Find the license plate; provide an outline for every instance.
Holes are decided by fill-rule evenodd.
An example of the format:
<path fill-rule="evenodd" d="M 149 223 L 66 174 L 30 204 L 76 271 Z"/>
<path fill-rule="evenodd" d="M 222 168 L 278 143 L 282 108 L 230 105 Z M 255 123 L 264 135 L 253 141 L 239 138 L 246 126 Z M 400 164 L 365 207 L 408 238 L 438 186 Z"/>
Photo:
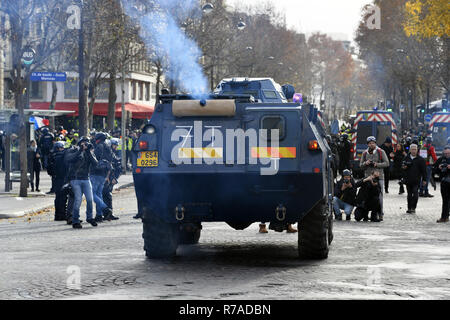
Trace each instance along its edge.
<path fill-rule="evenodd" d="M 158 152 L 156 151 L 146 151 L 140 153 L 138 158 L 137 161 L 137 166 L 140 167 L 157 167 L 158 165 Z"/>

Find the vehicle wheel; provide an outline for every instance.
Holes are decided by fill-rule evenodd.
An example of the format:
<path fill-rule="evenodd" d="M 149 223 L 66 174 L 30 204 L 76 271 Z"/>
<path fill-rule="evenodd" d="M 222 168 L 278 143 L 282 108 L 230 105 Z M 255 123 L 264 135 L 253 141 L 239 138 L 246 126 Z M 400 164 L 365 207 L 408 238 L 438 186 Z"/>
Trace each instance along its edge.
<path fill-rule="evenodd" d="M 149 217 L 147 216 L 143 221 L 143 230 L 144 248 L 147 257 L 152 259 L 163 258 L 169 258 L 175 256 L 178 245 L 178 234 L 177 225 L 167 223 L 154 216 Z"/>
<path fill-rule="evenodd" d="M 179 237 L 179 244 L 186 245 L 191 245 L 198 244 L 201 234 L 201 225 L 190 225 L 188 226 L 180 226 Z"/>
<path fill-rule="evenodd" d="M 327 259 L 329 251 L 329 243 L 330 239 L 329 232 L 329 215 L 327 211 L 327 206 L 324 200 L 317 205 L 299 222 L 298 249 L 300 258 L 305 259 Z"/>

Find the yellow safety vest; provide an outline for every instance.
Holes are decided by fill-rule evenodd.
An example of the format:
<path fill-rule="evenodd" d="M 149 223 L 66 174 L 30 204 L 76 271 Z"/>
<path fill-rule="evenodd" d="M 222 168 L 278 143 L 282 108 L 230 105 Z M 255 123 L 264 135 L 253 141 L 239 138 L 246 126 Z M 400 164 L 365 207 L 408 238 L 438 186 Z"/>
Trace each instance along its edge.
<path fill-rule="evenodd" d="M 127 150 L 130 151 L 132 150 L 133 144 L 133 140 L 132 138 L 128 138 L 128 143 Z"/>
<path fill-rule="evenodd" d="M 66 138 L 65 147 L 66 148 L 70 148 L 72 145 L 72 143 L 74 139 Z"/>
<path fill-rule="evenodd" d="M 123 150 L 122 149 L 122 137 L 121 139 L 120 137 L 118 146 L 116 150 L 119 151 Z"/>

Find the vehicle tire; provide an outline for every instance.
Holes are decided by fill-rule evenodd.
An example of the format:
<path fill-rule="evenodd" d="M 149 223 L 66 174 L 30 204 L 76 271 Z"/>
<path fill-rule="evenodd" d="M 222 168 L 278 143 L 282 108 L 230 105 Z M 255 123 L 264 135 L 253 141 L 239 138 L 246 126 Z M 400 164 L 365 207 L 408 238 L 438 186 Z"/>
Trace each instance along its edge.
<path fill-rule="evenodd" d="M 201 226 L 193 226 L 187 230 L 184 228 L 180 226 L 179 235 L 179 244 L 186 245 L 191 245 L 198 244 L 201 234 Z"/>
<path fill-rule="evenodd" d="M 328 258 L 330 237 L 329 234 L 330 227 L 329 226 L 329 216 L 326 203 L 323 200 L 313 208 L 299 223 L 298 248 L 300 259 L 310 259 L 319 260 Z"/>
<path fill-rule="evenodd" d="M 141 221 L 143 221 L 143 229 L 144 249 L 146 252 L 146 256 L 151 259 L 166 258 L 170 258 L 175 256 L 178 245 L 178 232 L 176 224 L 167 223 L 154 216 L 147 217 Z"/>

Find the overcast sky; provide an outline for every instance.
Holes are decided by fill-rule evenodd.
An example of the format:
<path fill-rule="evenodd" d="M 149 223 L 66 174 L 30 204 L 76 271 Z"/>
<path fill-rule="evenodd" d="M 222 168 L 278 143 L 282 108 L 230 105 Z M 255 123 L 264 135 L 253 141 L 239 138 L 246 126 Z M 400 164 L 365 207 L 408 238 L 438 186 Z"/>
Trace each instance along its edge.
<path fill-rule="evenodd" d="M 309 34 L 318 31 L 332 35 L 337 40 L 353 40 L 361 15 L 361 9 L 367 4 L 373 3 L 371 0 L 272 0 L 278 9 L 286 14 L 288 26 L 292 27 L 301 32 Z M 231 5 L 240 6 L 243 4 L 257 4 L 267 0 L 227 0 Z"/>

